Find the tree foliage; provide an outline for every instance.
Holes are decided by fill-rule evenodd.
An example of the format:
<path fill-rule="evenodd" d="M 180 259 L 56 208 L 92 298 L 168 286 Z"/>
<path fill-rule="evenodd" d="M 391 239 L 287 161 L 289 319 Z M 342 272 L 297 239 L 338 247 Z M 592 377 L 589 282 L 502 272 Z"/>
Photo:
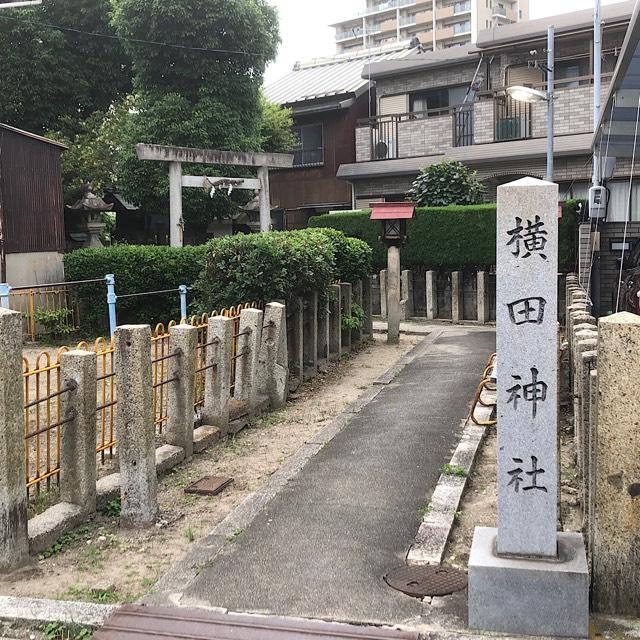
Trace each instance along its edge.
<path fill-rule="evenodd" d="M 477 177 L 477 172 L 471 171 L 464 165 L 457 161 L 444 161 L 423 169 L 414 182 L 408 196 L 420 206 L 428 206 L 432 207 L 454 205 L 469 205 L 481 203 L 486 190 L 484 186 Z"/>
<path fill-rule="evenodd" d="M 119 35 L 125 38 L 125 48 L 133 62 L 137 109 L 129 120 L 128 143 L 122 150 L 121 190 L 131 201 L 157 211 L 168 211 L 168 182 L 164 163 L 141 162 L 136 158 L 134 145 L 138 142 L 219 149 L 254 151 L 261 149 L 263 122 L 260 89 L 266 64 L 275 57 L 279 40 L 276 11 L 263 0 L 114 0 L 113 23 Z M 213 218 L 228 215 L 249 199 L 236 193 L 230 198 L 218 191 L 212 200 L 206 191 L 185 190 L 183 209 L 186 223 L 201 229 Z M 212 167 L 185 166 L 185 171 L 197 175 L 212 172 Z M 218 175 L 239 175 L 239 171 L 231 168 L 215 168 Z M 171 46 L 156 46 L 134 42 L 141 39 L 164 43 Z"/>
<path fill-rule="evenodd" d="M 62 131 L 48 132 L 48 136 L 66 143 L 70 147 L 62 156 L 62 170 L 65 202 L 72 203 L 82 195 L 84 185 L 90 182 L 96 193 L 117 186 L 121 164 L 121 149 L 126 143 L 126 137 L 134 103 L 131 96 L 109 108 L 106 113 L 96 112 L 77 125 L 78 132 L 72 137 L 65 136 Z"/>
<path fill-rule="evenodd" d="M 294 124 L 292 110 L 270 102 L 261 94 L 260 107 L 261 105 L 260 125 L 261 149 L 270 152 L 288 152 L 292 150 L 298 142 L 297 137 L 292 130 Z"/>
<path fill-rule="evenodd" d="M 38 133 L 50 130 L 62 130 L 66 136 L 73 136 L 77 131 L 77 125 L 96 111 L 106 112 L 112 104 L 131 90 L 131 73 L 129 59 L 118 40 L 56 29 L 60 27 L 85 32 L 114 35 L 110 20 L 111 0 L 48 0 L 40 5 L 23 9 L 5 9 L 0 12 L 0 77 L 3 81 L 0 96 L 0 121 L 21 128 Z"/>

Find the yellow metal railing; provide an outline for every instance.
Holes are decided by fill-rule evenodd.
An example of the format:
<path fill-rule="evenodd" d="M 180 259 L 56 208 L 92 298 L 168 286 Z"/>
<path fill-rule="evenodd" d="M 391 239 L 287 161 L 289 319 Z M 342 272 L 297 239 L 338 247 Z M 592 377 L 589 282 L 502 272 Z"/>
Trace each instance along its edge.
<path fill-rule="evenodd" d="M 493 416 L 487 420 L 478 420 L 475 416 L 476 409 L 479 405 L 483 407 L 494 409 L 497 405 L 494 398 L 487 402 L 483 396 L 483 391 L 496 391 L 496 380 L 492 377 L 492 373 L 496 365 L 496 355 L 494 352 L 490 357 L 484 370 L 481 381 L 476 392 L 472 405 L 469 418 L 478 426 L 495 426 L 498 422 Z"/>
<path fill-rule="evenodd" d="M 19 288 L 12 289 L 9 295 L 9 305 L 12 310 L 19 311 L 23 316 L 23 334 L 27 340 L 33 341 L 44 332 L 44 328 L 39 320 L 39 314 L 49 312 L 61 312 L 68 309 L 67 315 L 60 319 L 70 326 L 75 327 L 79 326 L 79 306 L 70 286 L 63 285 L 53 286 L 42 286 L 25 289 Z"/>
<path fill-rule="evenodd" d="M 26 483 L 28 488 L 38 491 L 49 490 L 52 481 L 59 480 L 60 465 L 61 429 L 65 427 L 61 417 L 61 377 L 60 357 L 70 347 L 61 347 L 54 355 L 44 350 L 36 355 L 32 365 L 27 356 L 23 357 L 24 410 Z M 112 457 L 117 443 L 115 431 L 115 409 L 117 401 L 117 382 L 114 369 L 114 340 L 99 338 L 92 343 L 79 342 L 77 348 L 96 352 L 97 361 L 96 451 L 104 465 L 107 456 Z M 157 433 L 161 434 L 167 422 L 167 388 L 169 368 L 169 329 L 177 323 L 171 321 L 166 325 L 159 323 L 153 331 L 151 348 L 154 425 Z M 232 370 L 232 395 L 234 385 L 240 315 L 243 309 L 262 307 L 260 303 L 247 303 L 182 320 L 198 329 L 194 411 L 204 404 L 205 368 L 208 318 L 220 315 L 234 319 L 233 346 L 230 365 Z"/>

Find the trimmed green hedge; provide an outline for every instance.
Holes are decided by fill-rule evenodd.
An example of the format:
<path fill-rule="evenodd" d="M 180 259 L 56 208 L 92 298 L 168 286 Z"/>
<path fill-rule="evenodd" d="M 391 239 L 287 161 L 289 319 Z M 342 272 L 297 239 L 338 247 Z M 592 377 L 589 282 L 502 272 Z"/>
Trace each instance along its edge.
<path fill-rule="evenodd" d="M 205 246 L 177 248 L 158 246 L 117 245 L 109 248 L 83 249 L 71 252 L 64 256 L 65 276 L 70 281 L 100 278 L 112 272 L 115 276 L 116 293 L 120 295 L 177 288 L 181 284 L 191 284 L 199 277 L 204 264 Z M 117 304 L 118 323 L 150 323 L 165 322 L 180 315 L 179 293 L 172 293 L 119 300 Z M 108 330 L 108 311 L 106 301 L 106 286 L 100 283 L 75 286 L 79 302 L 81 329 L 84 333 L 103 334 Z"/>
<path fill-rule="evenodd" d="M 409 269 L 425 268 L 451 270 L 464 269 L 488 269 L 496 265 L 496 204 L 481 205 L 422 208 L 417 209 L 416 216 L 408 225 L 409 244 L 401 250 L 402 267 Z M 327 227 L 342 231 L 348 236 L 363 240 L 369 244 L 373 251 L 373 264 L 376 271 L 386 267 L 386 251 L 379 239 L 380 223 L 369 220 L 370 210 L 333 213 L 310 218 L 310 226 L 317 228 Z M 560 271 L 570 271 L 575 269 L 577 250 L 577 233 L 579 220 L 575 212 L 577 201 L 563 203 L 563 215 L 559 225 L 560 242 L 559 255 Z"/>
<path fill-rule="evenodd" d="M 115 275 L 117 295 L 178 288 L 182 283 L 190 286 L 189 311 L 193 313 L 228 307 L 245 301 L 283 299 L 289 302 L 314 291 L 323 292 L 336 279 L 347 281 L 358 280 L 372 271 L 372 252 L 367 244 L 332 229 L 313 229 L 300 231 L 230 236 L 213 240 L 205 245 L 181 248 L 123 245 L 107 248 L 79 250 L 65 255 L 65 271 L 67 280 L 83 280 L 103 277 L 110 272 Z M 119 323 L 157 323 L 180 318 L 179 295 L 175 293 L 120 299 L 117 305 Z M 105 284 L 98 283 L 76 286 L 80 307 L 81 330 L 85 333 L 100 334 L 108 330 L 108 320 Z"/>

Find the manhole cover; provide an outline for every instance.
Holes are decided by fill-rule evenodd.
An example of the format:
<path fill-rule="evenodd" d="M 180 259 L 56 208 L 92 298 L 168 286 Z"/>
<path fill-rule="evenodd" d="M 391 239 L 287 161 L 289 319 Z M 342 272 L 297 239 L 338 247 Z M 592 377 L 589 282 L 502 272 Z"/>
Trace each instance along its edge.
<path fill-rule="evenodd" d="M 388 573 L 384 578 L 385 582 L 391 587 L 413 597 L 442 596 L 449 595 L 455 592 L 463 590 L 467 585 L 467 572 L 450 567 L 430 565 L 424 566 L 403 566 Z"/>
<path fill-rule="evenodd" d="M 215 496 L 221 492 L 233 482 L 233 478 L 215 477 L 208 476 L 199 480 L 184 489 L 185 493 L 210 496 Z"/>

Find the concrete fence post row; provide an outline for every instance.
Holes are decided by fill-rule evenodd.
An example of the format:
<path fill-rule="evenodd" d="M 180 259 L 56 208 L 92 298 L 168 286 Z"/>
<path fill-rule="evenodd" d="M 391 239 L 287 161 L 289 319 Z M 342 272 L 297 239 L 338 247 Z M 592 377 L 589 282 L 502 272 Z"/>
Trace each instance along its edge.
<path fill-rule="evenodd" d="M 22 316 L 16 312 L 0 308 L 0 492 L 0 573 L 14 570 L 29 562 L 29 550 L 39 551 L 97 510 L 96 414 L 97 404 L 97 369 L 95 352 L 78 350 L 62 353 L 60 368 L 60 502 L 29 520 L 25 475 L 24 396 L 22 374 Z M 157 450 L 154 424 L 151 328 L 147 325 L 118 326 L 114 335 L 114 370 L 119 396 L 115 407 L 115 425 L 119 472 L 110 477 L 121 498 L 121 526 L 128 528 L 142 528 L 154 525 L 158 515 L 157 472 L 162 449 L 169 448 L 177 461 L 191 457 L 194 449 L 195 393 L 198 330 L 186 324 L 170 328 L 165 380 L 161 384 L 166 385 L 167 419 L 164 435 L 167 444 Z M 241 312 L 237 340 L 234 397 L 254 410 L 267 404 L 278 408 L 286 401 L 289 376 L 286 333 L 286 311 L 284 305 L 271 302 L 264 310 L 248 309 Z M 224 435 L 229 418 L 234 331 L 234 320 L 222 317 L 212 317 L 208 323 L 207 344 L 203 346 L 204 403 L 202 418 Z"/>
<path fill-rule="evenodd" d="M 290 318 L 291 326 L 288 338 L 291 370 L 290 382 L 296 386 L 312 378 L 320 372 L 325 372 L 329 362 L 336 362 L 344 355 L 373 335 L 373 314 L 372 283 L 370 277 L 353 283 L 342 282 L 331 285 L 323 296 L 316 293 L 299 300 Z M 353 328 L 342 321 L 345 317 L 352 316 L 356 305 L 365 312 L 361 327 Z"/>
<path fill-rule="evenodd" d="M 457 324 L 466 320 L 475 320 L 480 324 L 485 324 L 491 321 L 489 274 L 485 271 L 478 271 L 476 276 L 475 297 L 476 316 L 471 318 L 465 317 L 465 301 L 463 273 L 459 271 L 450 272 L 450 286 L 445 291 L 444 309 L 439 303 L 438 288 L 438 272 L 429 269 L 426 273 L 424 285 L 424 315 L 427 320 L 447 319 Z M 401 278 L 401 320 L 407 320 L 416 316 L 416 292 L 414 284 L 414 273 L 409 270 L 403 270 Z M 388 319 L 388 293 L 387 270 L 382 270 L 379 276 L 380 304 L 380 312 L 383 319 Z"/>
<path fill-rule="evenodd" d="M 636 382 L 640 377 L 640 317 L 626 312 L 597 320 L 590 314 L 591 306 L 589 295 L 581 286 L 576 275 L 571 273 L 566 280 L 566 348 L 570 371 L 570 386 L 573 396 L 576 453 L 581 500 L 584 515 L 583 526 L 592 578 L 592 604 L 595 611 L 602 613 L 639 616 L 640 610 L 637 587 L 640 582 L 638 502 L 640 498 L 640 442 L 637 425 L 640 402 L 634 390 Z"/>

